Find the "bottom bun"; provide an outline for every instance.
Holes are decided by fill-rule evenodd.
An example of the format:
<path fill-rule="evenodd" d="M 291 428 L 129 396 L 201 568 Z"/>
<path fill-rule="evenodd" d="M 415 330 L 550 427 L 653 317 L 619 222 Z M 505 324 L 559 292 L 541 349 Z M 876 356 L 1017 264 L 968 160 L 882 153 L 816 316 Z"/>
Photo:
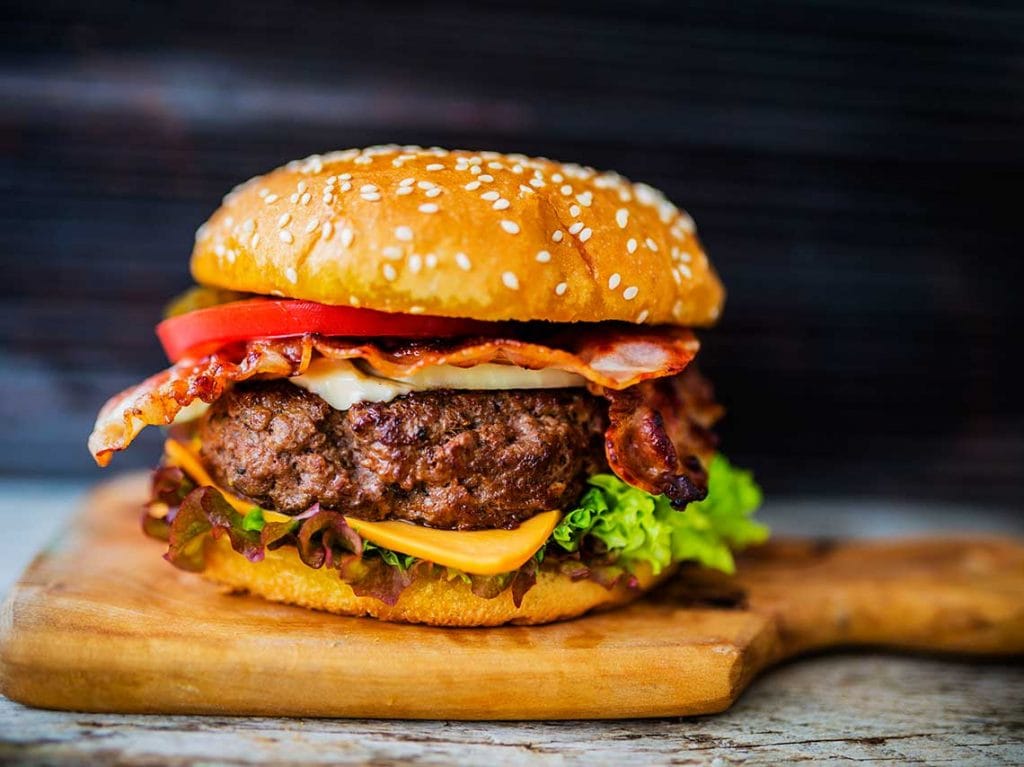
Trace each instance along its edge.
<path fill-rule="evenodd" d="M 591 580 L 572 581 L 568 576 L 541 570 L 536 583 L 526 594 L 519 608 L 514 606 L 510 589 L 490 600 L 474 595 L 468 584 L 460 579 L 450 581 L 434 576 L 419 576 L 402 592 L 396 604 L 389 605 L 373 597 L 357 596 L 349 585 L 341 580 L 336 570 L 327 568 L 313 569 L 302 563 L 295 550 L 287 548 L 267 551 L 264 561 L 254 563 L 233 551 L 226 537 L 207 543 L 204 577 L 215 582 L 271 600 L 349 616 L 371 616 L 382 620 L 456 627 L 491 626 L 506 624 L 539 624 L 575 617 L 594 609 L 605 609 L 630 602 L 675 572 L 675 565 L 655 576 L 645 567 L 635 572 L 640 587 L 634 588 L 621 584 L 609 589 Z"/>

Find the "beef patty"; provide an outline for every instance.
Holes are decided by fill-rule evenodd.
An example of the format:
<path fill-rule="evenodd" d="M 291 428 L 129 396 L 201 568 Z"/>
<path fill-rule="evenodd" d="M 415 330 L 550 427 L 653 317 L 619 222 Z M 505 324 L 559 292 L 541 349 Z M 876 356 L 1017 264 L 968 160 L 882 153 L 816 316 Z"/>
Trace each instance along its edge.
<path fill-rule="evenodd" d="M 579 498 L 587 475 L 606 468 L 603 444 L 607 407 L 604 401 L 581 390 L 465 391 L 434 391 L 410 394 L 387 403 L 360 403 L 345 411 L 335 410 L 318 396 L 283 380 L 240 384 L 219 399 L 199 424 L 203 458 L 216 481 L 266 508 L 295 515 L 315 503 L 368 520 L 405 519 L 444 529 L 509 528 L 541 511 L 565 508 Z"/>

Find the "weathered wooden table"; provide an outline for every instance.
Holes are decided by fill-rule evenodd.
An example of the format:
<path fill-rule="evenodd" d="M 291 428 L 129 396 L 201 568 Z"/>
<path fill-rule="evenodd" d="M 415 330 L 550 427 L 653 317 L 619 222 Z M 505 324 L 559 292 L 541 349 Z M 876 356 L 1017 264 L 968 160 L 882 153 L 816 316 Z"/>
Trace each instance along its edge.
<path fill-rule="evenodd" d="M 773 670 L 756 683 L 731 711 L 714 717 L 605 722 L 491 723 L 127 716 L 34 711 L 0 698 L 0 763 L 7 764 L 387 764 L 397 763 L 544 764 L 776 764 L 792 761 L 868 761 L 884 763 L 1024 764 L 1024 665 L 858 653 L 807 658 Z M 940 529 L 1022 532 L 1020 517 L 974 509 L 892 503 L 779 502 L 768 507 L 765 516 L 781 532 L 840 535 L 892 535 Z M 80 486 L 0 482 L 0 591 L 6 591 L 33 554 L 73 508 Z"/>

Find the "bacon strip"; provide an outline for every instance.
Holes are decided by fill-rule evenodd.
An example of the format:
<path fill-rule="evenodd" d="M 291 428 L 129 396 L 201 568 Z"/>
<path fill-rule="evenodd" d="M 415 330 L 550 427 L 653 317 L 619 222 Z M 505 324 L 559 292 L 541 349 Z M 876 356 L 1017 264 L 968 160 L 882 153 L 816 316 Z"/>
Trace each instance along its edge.
<path fill-rule="evenodd" d="M 385 376 L 407 376 L 426 366 L 446 364 L 467 367 L 484 363 L 508 363 L 534 369 L 553 367 L 580 374 L 598 391 L 624 391 L 643 381 L 675 375 L 685 369 L 697 352 L 699 344 L 690 331 L 678 328 L 647 329 L 616 325 L 548 339 L 543 343 L 506 338 L 445 339 L 427 342 L 381 339 L 371 343 L 356 343 L 343 339 L 306 336 L 299 338 L 250 341 L 197 360 L 185 360 L 110 399 L 101 409 L 89 441 L 89 449 L 99 465 L 107 466 L 114 452 L 126 449 L 146 425 L 169 425 L 182 409 L 198 400 L 211 404 L 222 395 L 227 386 L 253 378 L 283 378 L 301 374 L 307 368 L 314 352 L 335 359 L 362 359 Z"/>
<path fill-rule="evenodd" d="M 691 501 L 703 500 L 707 494 L 707 475 L 705 467 L 715 448 L 715 439 L 709 428 L 722 414 L 722 408 L 714 401 L 710 386 L 692 367 L 681 375 L 646 381 L 623 391 L 606 390 L 600 391 L 609 401 L 609 427 L 605 435 L 606 457 L 613 472 L 626 482 L 655 495 L 665 494 L 676 508 L 681 508 Z"/>

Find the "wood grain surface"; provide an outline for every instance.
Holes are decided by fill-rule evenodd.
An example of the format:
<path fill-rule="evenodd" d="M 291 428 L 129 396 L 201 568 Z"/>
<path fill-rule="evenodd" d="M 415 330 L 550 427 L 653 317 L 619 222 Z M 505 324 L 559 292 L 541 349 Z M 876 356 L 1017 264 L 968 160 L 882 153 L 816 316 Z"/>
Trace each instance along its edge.
<path fill-rule="evenodd" d="M 797 653 L 834 646 L 881 645 L 903 649 L 1003 655 L 1024 653 L 1024 547 L 1017 541 L 994 539 L 843 543 L 779 542 L 745 557 L 738 577 L 730 579 L 693 569 L 632 607 L 544 627 L 450 630 L 341 618 L 230 594 L 170 567 L 159 558 L 160 544 L 143 539 L 136 526 L 146 478 L 134 476 L 100 486 L 67 532 L 36 560 L 9 597 L 0 620 L 0 690 L 12 699 L 35 706 L 91 711 L 463 719 L 547 719 L 685 715 L 725 710 L 762 669 Z"/>

